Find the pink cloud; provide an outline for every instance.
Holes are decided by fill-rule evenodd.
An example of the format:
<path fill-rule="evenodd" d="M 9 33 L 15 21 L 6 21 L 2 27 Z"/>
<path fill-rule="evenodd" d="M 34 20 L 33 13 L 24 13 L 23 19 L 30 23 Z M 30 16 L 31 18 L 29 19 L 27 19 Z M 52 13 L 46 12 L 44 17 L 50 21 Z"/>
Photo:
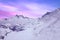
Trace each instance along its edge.
<path fill-rule="evenodd" d="M 4 15 L 4 17 L 9 16 L 9 17 L 18 14 L 18 15 L 24 15 L 25 16 L 33 18 L 40 17 L 45 14 L 47 11 L 51 11 L 55 9 L 56 8 L 47 4 L 37 4 L 37 3 L 21 3 L 21 4 L 18 3 L 18 4 L 14 5 L 15 6 L 5 5 L 5 4 L 0 3 L 0 17 L 1 15 Z M 3 17 L 3 16 L 2 17 Z"/>
<path fill-rule="evenodd" d="M 3 4 L 0 3 L 0 18 L 9 17 L 11 17 L 12 16 L 20 13 L 21 15 L 21 11 L 18 11 L 18 7 L 17 9 L 16 7 Z"/>

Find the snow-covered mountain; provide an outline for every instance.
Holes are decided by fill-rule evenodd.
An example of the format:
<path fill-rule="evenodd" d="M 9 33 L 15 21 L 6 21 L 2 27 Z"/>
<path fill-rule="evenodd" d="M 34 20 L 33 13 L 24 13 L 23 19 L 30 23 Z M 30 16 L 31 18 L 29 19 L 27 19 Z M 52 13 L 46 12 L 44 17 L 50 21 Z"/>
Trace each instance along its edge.
<path fill-rule="evenodd" d="M 41 17 L 43 18 L 33 18 L 25 17 L 22 15 L 17 15 L 10 18 L 1 19 L 0 22 L 0 40 L 60 40 L 60 8 L 57 9 L 51 12 L 47 12 L 46 14 Z"/>

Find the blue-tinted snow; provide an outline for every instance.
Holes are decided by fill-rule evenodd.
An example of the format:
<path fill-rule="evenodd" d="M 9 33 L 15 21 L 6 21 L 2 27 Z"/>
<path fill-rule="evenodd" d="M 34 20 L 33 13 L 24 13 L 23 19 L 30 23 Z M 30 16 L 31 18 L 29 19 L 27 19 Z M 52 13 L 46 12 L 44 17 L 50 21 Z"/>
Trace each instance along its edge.
<path fill-rule="evenodd" d="M 35 18 L 31 18 L 25 17 L 21 15 L 19 15 L 21 16 L 17 15 L 6 20 L 1 20 L 0 24 L 4 24 L 4 26 L 2 27 L 1 25 L 0 28 L 0 36 L 3 35 L 1 36 L 6 36 L 4 39 L 5 40 L 60 40 L 60 17 L 59 19 L 60 15 L 60 10 L 58 9 L 52 12 L 47 12 L 51 14 L 43 15 L 45 16 L 39 19 Z M 21 28 L 22 26 L 22 30 L 23 29 L 25 30 L 20 31 Z M 20 30 L 18 32 L 15 30 Z M 5 26 L 7 27 L 7 28 L 3 27 Z M 7 33 L 7 37 L 5 34 Z M 17 27 L 14 26 L 18 25 L 17 26 Z M 10 28 L 11 28 L 11 29 L 10 30 Z M 13 32 L 13 30 L 14 30 L 14 31 Z"/>

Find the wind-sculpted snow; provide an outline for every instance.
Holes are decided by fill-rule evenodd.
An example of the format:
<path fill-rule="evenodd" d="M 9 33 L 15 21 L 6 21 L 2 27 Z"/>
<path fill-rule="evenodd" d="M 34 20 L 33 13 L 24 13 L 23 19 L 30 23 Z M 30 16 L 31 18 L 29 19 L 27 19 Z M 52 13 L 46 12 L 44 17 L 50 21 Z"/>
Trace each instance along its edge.
<path fill-rule="evenodd" d="M 58 9 L 52 12 L 47 12 L 46 14 L 41 17 L 43 18 L 31 18 L 25 17 L 22 15 L 17 15 L 10 18 L 7 18 L 0 20 L 0 40 L 60 40 L 60 17 L 59 19 L 60 15 L 60 9 Z"/>

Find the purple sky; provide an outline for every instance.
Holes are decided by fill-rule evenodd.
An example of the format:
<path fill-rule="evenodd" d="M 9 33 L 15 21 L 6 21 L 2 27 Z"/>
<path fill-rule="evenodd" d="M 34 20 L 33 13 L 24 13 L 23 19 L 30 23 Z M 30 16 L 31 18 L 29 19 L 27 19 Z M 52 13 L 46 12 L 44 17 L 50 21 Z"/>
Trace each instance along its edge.
<path fill-rule="evenodd" d="M 46 13 L 47 12 L 49 12 L 57 8 L 51 5 L 52 4 L 44 3 L 37 3 L 37 0 L 35 3 L 34 0 L 32 0 L 32 2 L 28 0 L 22 0 L 24 1 L 18 0 L 14 1 L 10 0 L 12 1 L 8 0 L 10 1 L 7 0 L 5 1 L 0 1 L 0 16 L 1 18 L 6 17 L 10 17 L 17 14 L 20 15 L 22 15 L 33 18 L 40 17 Z"/>

